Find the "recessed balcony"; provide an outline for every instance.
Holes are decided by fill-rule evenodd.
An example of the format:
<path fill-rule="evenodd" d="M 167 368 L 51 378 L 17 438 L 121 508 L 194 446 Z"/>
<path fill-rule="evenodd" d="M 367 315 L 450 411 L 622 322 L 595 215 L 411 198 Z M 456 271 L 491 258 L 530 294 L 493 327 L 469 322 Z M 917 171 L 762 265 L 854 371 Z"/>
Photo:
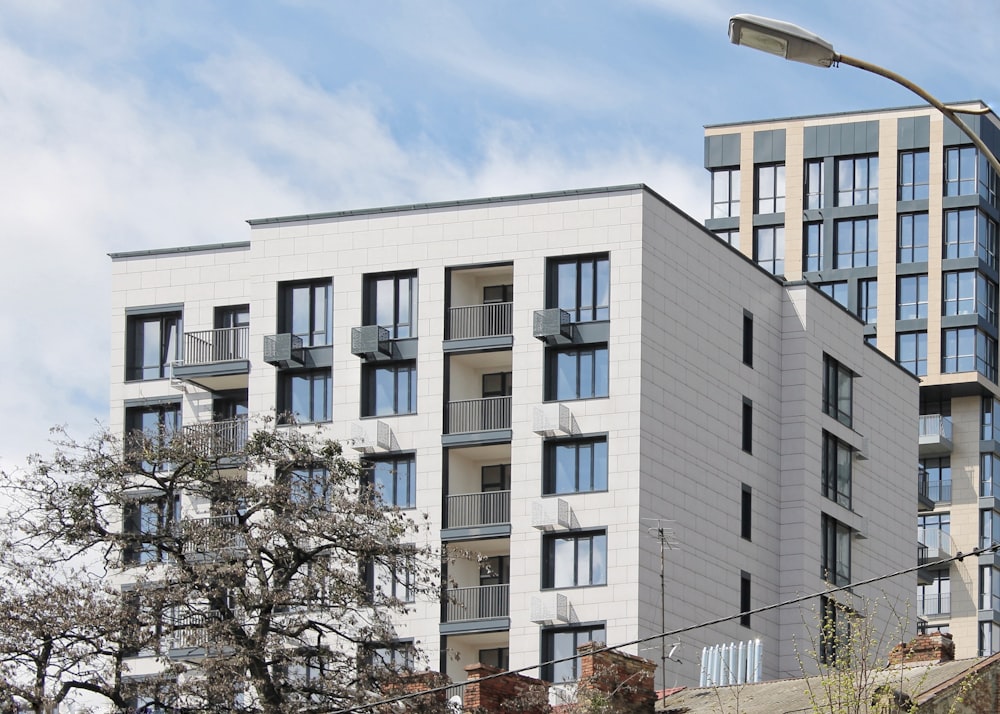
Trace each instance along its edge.
<path fill-rule="evenodd" d="M 450 495 L 446 497 L 445 526 L 441 535 L 442 540 L 450 540 L 486 537 L 510 536 L 510 490 L 486 492 Z"/>
<path fill-rule="evenodd" d="M 942 456 L 950 454 L 953 450 L 952 431 L 952 417 L 936 414 L 930 415 L 920 415 L 919 420 L 919 456 L 924 457 Z"/>
<path fill-rule="evenodd" d="M 242 326 L 184 333 L 184 360 L 173 365 L 173 377 L 214 392 L 247 388 L 250 367 L 249 358 L 249 326 Z"/>
<path fill-rule="evenodd" d="M 442 621 L 442 632 L 453 633 L 464 631 L 483 631 L 509 628 L 509 584 L 494 584 L 469 587 L 448 588 L 444 594 L 445 598 Z"/>
<path fill-rule="evenodd" d="M 917 605 L 917 612 L 918 616 L 926 619 L 931 619 L 950 615 L 950 593 L 941 593 L 939 594 L 927 593 L 920 596 Z"/>
<path fill-rule="evenodd" d="M 248 421 L 245 416 L 232 419 L 183 426 L 185 436 L 198 454 L 205 458 L 216 459 L 222 459 L 242 464 L 248 436 Z"/>
<path fill-rule="evenodd" d="M 243 533 L 239 529 L 239 520 L 236 514 L 195 518 L 186 518 L 181 521 L 181 528 L 183 540 L 183 554 L 188 557 L 201 557 L 212 560 L 223 559 L 240 554 L 245 550 L 246 545 Z"/>
<path fill-rule="evenodd" d="M 953 556 L 954 550 L 949 533 L 939 528 L 932 528 L 918 527 L 917 531 L 918 551 L 918 565 L 924 565 L 948 559 Z"/>
<path fill-rule="evenodd" d="M 443 347 L 445 351 L 474 350 L 508 348 L 513 344 L 513 302 L 500 302 L 494 303 L 461 306 L 449 308 L 447 312 L 446 337 Z"/>
<path fill-rule="evenodd" d="M 469 399 L 450 401 L 447 406 L 447 417 L 446 434 L 470 434 L 503 430 L 509 430 L 511 426 L 511 396 L 500 396 L 475 399 Z"/>

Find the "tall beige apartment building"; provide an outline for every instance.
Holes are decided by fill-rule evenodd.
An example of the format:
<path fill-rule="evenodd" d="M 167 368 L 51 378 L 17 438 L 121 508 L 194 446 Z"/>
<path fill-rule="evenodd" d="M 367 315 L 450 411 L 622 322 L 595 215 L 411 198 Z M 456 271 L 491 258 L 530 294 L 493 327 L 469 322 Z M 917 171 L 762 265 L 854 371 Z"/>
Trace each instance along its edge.
<path fill-rule="evenodd" d="M 441 548 L 482 553 L 488 567 L 461 558 L 447 566 L 440 599 L 413 602 L 397 628 L 399 642 L 419 642 L 424 660 L 399 664 L 447 672 L 458 683 L 472 662 L 519 668 L 574 654 L 577 645 L 593 639 L 617 645 L 912 566 L 918 381 L 865 341 L 866 325 L 806 282 L 777 280 L 642 184 L 604 188 L 251 220 L 247 242 L 113 253 L 111 424 L 116 429 L 158 428 L 200 430 L 230 448 L 246 434 L 246 415 L 290 412 L 352 446 L 388 505 L 427 515 L 430 528 L 419 535 Z M 670 638 L 680 645 L 657 676 L 658 686 L 697 683 L 703 646 L 761 639 L 763 678 L 798 675 L 794 641 L 814 619 L 809 605 L 740 617 Z M 903 611 L 915 588 L 913 573 L 839 595 L 848 607 L 884 593 Z M 172 650 L 169 640 L 129 663 L 136 676 L 159 671 Z M 577 664 L 570 660 L 533 673 L 551 681 L 575 680 Z M 174 515 L 181 519 L 210 515 L 211 504 L 185 496 Z M 661 581 L 659 524 L 675 534 Z M 626 649 L 661 663 L 659 638 Z M 972 434 L 963 421 L 954 435 Z"/>
<path fill-rule="evenodd" d="M 865 339 L 920 379 L 919 465 L 914 462 L 911 477 L 917 484 L 915 548 L 923 568 L 916 598 L 923 630 L 953 632 L 958 658 L 1000 652 L 1000 560 L 991 555 L 940 566 L 940 558 L 1000 541 L 1000 387 L 997 382 L 997 221 L 997 176 L 961 130 L 928 106 L 854 113 L 777 119 L 706 127 L 705 164 L 712 174 L 712 208 L 706 226 L 768 271 L 791 280 L 808 279 L 864 322 Z M 966 114 L 966 123 L 995 151 L 1000 151 L 1000 121 L 994 113 Z M 966 106 L 977 111 L 987 107 L 976 101 Z"/>

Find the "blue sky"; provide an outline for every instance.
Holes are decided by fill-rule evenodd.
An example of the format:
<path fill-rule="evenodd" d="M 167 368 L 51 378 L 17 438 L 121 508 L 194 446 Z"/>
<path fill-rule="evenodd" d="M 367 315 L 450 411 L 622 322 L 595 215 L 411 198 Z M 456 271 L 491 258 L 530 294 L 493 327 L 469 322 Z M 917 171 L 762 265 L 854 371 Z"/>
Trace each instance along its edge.
<path fill-rule="evenodd" d="M 795 22 L 830 40 L 838 50 L 900 71 L 946 101 L 981 98 L 993 105 L 1000 97 L 1000 75 L 995 72 L 1000 3 L 920 0 L 742 0 L 539 0 L 195 1 L 5 0 L 0 9 L 0 230 L 6 255 L 0 289 L 0 366 L 5 408 L 0 411 L 0 467 L 13 468 L 31 451 L 46 450 L 48 427 L 63 423 L 82 436 L 107 419 L 110 252 L 248 239 L 247 218 L 637 182 L 645 182 L 701 221 L 707 213 L 709 183 L 701 164 L 703 124 L 914 104 L 918 99 L 884 80 L 847 67 L 822 71 L 728 44 L 728 16 L 745 11 Z"/>

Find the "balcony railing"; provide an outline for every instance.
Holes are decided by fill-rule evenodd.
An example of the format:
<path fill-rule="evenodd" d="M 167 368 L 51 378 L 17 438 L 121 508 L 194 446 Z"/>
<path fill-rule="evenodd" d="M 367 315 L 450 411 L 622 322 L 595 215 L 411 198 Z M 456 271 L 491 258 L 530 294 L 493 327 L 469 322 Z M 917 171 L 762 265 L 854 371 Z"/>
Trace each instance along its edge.
<path fill-rule="evenodd" d="M 513 303 L 492 303 L 488 304 L 456 307 L 448 309 L 448 339 L 465 339 L 512 335 Z"/>
<path fill-rule="evenodd" d="M 185 518 L 180 523 L 183 536 L 183 552 L 188 555 L 195 554 L 216 554 L 229 553 L 245 549 L 245 542 L 243 534 L 237 530 L 239 525 L 238 517 L 234 514 L 198 518 Z"/>
<path fill-rule="evenodd" d="M 448 403 L 448 409 L 447 434 L 472 433 L 511 428 L 511 396 L 453 401 Z"/>
<path fill-rule="evenodd" d="M 494 491 L 478 493 L 453 495 L 447 496 L 446 528 L 452 528 L 471 527 L 506 524 L 510 522 L 510 491 Z"/>
<path fill-rule="evenodd" d="M 941 594 L 923 594 L 918 600 L 917 615 L 923 617 L 935 617 L 950 614 L 950 593 L 943 593 Z"/>
<path fill-rule="evenodd" d="M 936 479 L 930 480 L 927 473 L 922 467 L 918 472 L 918 496 L 934 502 L 951 502 L 951 480 Z"/>
<path fill-rule="evenodd" d="M 246 417 L 238 417 L 234 419 L 226 419 L 222 421 L 214 421 L 201 424 L 191 424 L 184 427 L 184 434 L 201 456 L 208 458 L 216 458 L 222 456 L 233 456 L 242 454 L 247 445 L 247 434 L 249 430 Z"/>
<path fill-rule="evenodd" d="M 938 528 L 918 527 L 917 531 L 918 551 L 918 557 L 921 562 L 935 561 L 950 557 L 953 553 L 952 541 L 949 533 Z"/>
<path fill-rule="evenodd" d="M 207 625 L 213 622 L 217 622 L 221 619 L 219 611 L 211 610 L 203 612 L 191 613 L 176 617 L 172 624 L 172 630 L 169 636 L 169 649 L 182 649 L 203 648 L 207 647 L 209 640 Z"/>
<path fill-rule="evenodd" d="M 940 455 L 950 453 L 953 448 L 952 433 L 952 417 L 937 414 L 921 415 L 919 419 L 919 444 L 921 456 Z"/>
<path fill-rule="evenodd" d="M 505 584 L 470 587 L 450 588 L 446 592 L 445 622 L 456 622 L 496 618 L 509 616 L 509 585 Z"/>
<path fill-rule="evenodd" d="M 248 359 L 249 327 L 243 326 L 185 333 L 185 345 L 184 362 L 186 366 L 227 361 Z"/>

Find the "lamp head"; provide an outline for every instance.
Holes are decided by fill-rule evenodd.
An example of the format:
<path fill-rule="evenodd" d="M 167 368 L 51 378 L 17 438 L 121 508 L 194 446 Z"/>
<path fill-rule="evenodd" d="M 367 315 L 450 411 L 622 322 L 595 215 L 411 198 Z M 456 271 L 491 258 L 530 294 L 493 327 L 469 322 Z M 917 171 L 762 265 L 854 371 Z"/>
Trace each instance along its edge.
<path fill-rule="evenodd" d="M 740 14 L 732 17 L 729 24 L 729 36 L 732 43 L 753 48 L 791 60 L 822 67 L 830 67 L 840 58 L 830 43 L 816 35 L 794 24 L 750 14 Z"/>

